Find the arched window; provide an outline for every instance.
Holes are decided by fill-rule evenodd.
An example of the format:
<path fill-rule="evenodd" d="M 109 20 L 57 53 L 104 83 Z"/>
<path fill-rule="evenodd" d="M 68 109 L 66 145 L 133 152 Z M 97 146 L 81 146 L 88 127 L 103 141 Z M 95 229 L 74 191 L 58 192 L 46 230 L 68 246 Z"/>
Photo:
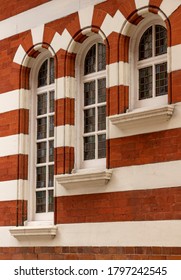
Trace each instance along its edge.
<path fill-rule="evenodd" d="M 134 75 L 135 79 L 134 85 L 134 89 L 132 89 L 132 94 L 134 94 L 134 100 L 132 103 L 132 107 L 137 108 L 141 107 L 154 106 L 168 103 L 167 102 L 168 89 L 167 60 L 167 31 L 165 27 L 160 24 L 154 23 L 148 27 L 143 29 L 142 33 L 140 32 L 137 40 L 136 47 L 136 59 L 134 63 Z M 136 68 L 137 73 L 135 73 Z"/>
<path fill-rule="evenodd" d="M 34 190 L 32 194 L 32 201 L 34 205 L 34 209 L 31 215 L 32 220 L 50 220 L 53 218 L 54 204 L 54 99 L 55 91 L 54 68 L 54 59 L 51 57 L 45 59 L 39 69 L 33 80 L 34 87 L 33 88 L 33 108 L 31 116 L 31 132 L 32 136 L 31 151 L 33 154 L 31 157 L 31 184 L 30 188 L 34 186 Z"/>
<path fill-rule="evenodd" d="M 81 135 L 81 139 L 79 138 L 79 148 L 81 151 L 81 153 L 79 149 L 79 168 L 87 168 L 91 167 L 93 168 L 100 165 L 105 164 L 106 150 L 106 70 L 106 49 L 104 44 L 100 42 L 96 42 L 87 47 L 88 51 L 84 54 L 84 58 L 81 67 L 80 86 L 79 101 L 81 118 L 81 122 L 79 122 L 79 132 Z"/>

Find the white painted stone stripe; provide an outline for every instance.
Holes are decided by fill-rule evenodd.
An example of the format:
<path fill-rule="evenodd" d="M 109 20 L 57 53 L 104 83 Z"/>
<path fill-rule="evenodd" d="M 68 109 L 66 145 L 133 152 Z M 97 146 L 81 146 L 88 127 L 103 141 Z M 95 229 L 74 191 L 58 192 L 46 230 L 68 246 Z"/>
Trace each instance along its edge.
<path fill-rule="evenodd" d="M 166 15 L 168 17 L 181 5 L 181 1 L 179 0 L 169 1 L 171 0 L 163 0 L 160 6 L 160 8 Z"/>
<path fill-rule="evenodd" d="M 181 51 L 181 44 L 179 44 L 168 48 L 168 62 L 170 62 L 170 64 L 168 66 L 168 72 L 171 72 L 176 71 L 181 69 L 180 57 Z M 170 61 L 169 59 L 170 57 Z"/>
<path fill-rule="evenodd" d="M 180 175 L 181 165 L 181 161 L 169 161 L 171 162 L 156 163 L 150 164 L 121 167 L 113 169 L 112 177 L 109 182 L 104 188 L 102 187 L 93 186 L 88 188 L 85 186 L 77 188 L 72 188 L 67 189 L 62 186 L 56 182 L 56 193 L 55 191 L 57 197 L 61 196 L 78 195 L 96 193 L 104 193 L 126 191 L 144 190 L 146 189 L 148 190 L 171 187 L 180 187 L 181 185 Z"/>
<path fill-rule="evenodd" d="M 106 36 L 107 37 L 113 32 L 121 33 L 120 32 L 122 26 L 126 19 L 120 11 L 118 10 L 112 18 L 108 13 L 106 16 L 101 26 L 101 29 Z"/>
<path fill-rule="evenodd" d="M 94 6 L 89 6 L 84 9 L 80 9 L 82 10 L 78 11 L 80 24 L 81 28 L 82 29 L 86 27 L 90 27 L 92 25 L 92 21 L 93 15 Z"/>
<path fill-rule="evenodd" d="M 5 113 L 13 110 L 22 109 L 29 109 L 29 98 L 30 92 L 29 90 L 19 89 L 21 90 L 17 89 L 19 90 L 15 90 L 0 94 L 0 113 Z"/>
<path fill-rule="evenodd" d="M 166 221 L 149 221 L 127 222 L 119 222 L 97 223 L 61 224 L 57 225 L 58 229 L 56 237 L 52 239 L 42 238 L 42 236 L 36 238 L 32 237 L 25 238 L 20 241 L 10 235 L 9 229 L 14 227 L 0 227 L 0 240 L 4 247 L 19 247 L 48 246 L 52 247 L 57 246 L 130 246 L 149 246 L 172 247 L 181 247 L 180 231 L 181 225 L 181 220 L 168 220 Z"/>
<path fill-rule="evenodd" d="M 119 61 L 121 62 L 116 62 L 108 65 L 106 66 L 107 74 L 107 87 L 111 87 L 115 86 L 122 85 L 128 86 L 129 84 L 129 65 L 127 62 Z"/>
<path fill-rule="evenodd" d="M 67 124 L 68 125 L 55 127 L 55 148 L 60 147 L 68 146 L 69 147 L 74 147 L 75 145 L 75 127 Z"/>
<path fill-rule="evenodd" d="M 23 45 L 19 45 L 19 46 L 14 57 L 13 62 L 14 62 L 21 65 L 25 56 L 26 56 L 26 53 L 22 46 Z"/>
<path fill-rule="evenodd" d="M 141 0 L 135 0 L 136 9 L 139 9 L 145 6 L 148 6 L 149 4 L 149 0 L 143 0 L 145 1 Z"/>
<path fill-rule="evenodd" d="M 20 200 L 26 200 L 28 196 L 27 197 L 28 187 L 28 181 L 24 180 L 13 180 L 9 181 L 6 181 L 0 182 L 0 202 L 5 201 L 11 201 L 19 199 Z"/>
<path fill-rule="evenodd" d="M 147 133 L 156 132 L 172 129 L 179 128 L 181 128 L 181 121 L 180 123 L 181 117 L 181 102 L 174 104 L 174 111 L 172 117 L 167 121 L 163 122 L 159 122 L 149 123 L 149 125 L 145 124 L 138 125 L 140 124 L 138 123 L 139 124 L 133 126 L 126 129 L 122 129 L 115 125 L 108 119 L 108 135 L 107 139 L 115 139 L 117 138 L 130 136 Z M 134 110 L 138 112 L 140 110 L 138 109 Z"/>
<path fill-rule="evenodd" d="M 9 136 L 1 137 L 0 138 L 0 147 L 4 147 L 0 149 L 0 157 L 8 156 L 12 155 L 21 154 L 27 154 L 28 150 L 29 142 L 29 136 L 27 135 L 21 134 L 18 134 Z"/>
<path fill-rule="evenodd" d="M 32 29 L 31 30 L 32 37 L 33 43 L 33 45 L 35 45 L 43 42 L 44 26 L 44 24 L 41 25 Z"/>
<path fill-rule="evenodd" d="M 75 96 L 76 82 L 74 77 L 63 77 L 56 79 L 56 99 L 67 98 L 75 98 Z"/>
<path fill-rule="evenodd" d="M 104 0 L 87 0 L 85 5 L 85 0 L 66 0 L 64 1 L 52 1 L 38 6 L 34 8 L 21 13 L 17 15 L 4 20 L 0 22 L 0 40 L 1 40 L 14 35 L 37 27 L 52 21 L 66 16 L 70 14 L 78 11 L 82 8 L 85 8 L 85 6 L 94 5 L 106 1 Z"/>

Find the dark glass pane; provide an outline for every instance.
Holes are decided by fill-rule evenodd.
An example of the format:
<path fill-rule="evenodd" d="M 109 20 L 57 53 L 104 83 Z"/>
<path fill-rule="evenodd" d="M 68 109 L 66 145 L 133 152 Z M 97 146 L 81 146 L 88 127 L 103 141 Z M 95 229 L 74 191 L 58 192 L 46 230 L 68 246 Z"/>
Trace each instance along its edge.
<path fill-rule="evenodd" d="M 90 81 L 92 82 L 88 82 L 84 84 L 84 104 L 85 106 L 93 104 L 95 104 L 95 81 Z"/>
<path fill-rule="evenodd" d="M 140 69 L 139 72 L 139 100 L 150 98 L 152 97 L 152 67 L 145 67 L 147 68 Z"/>
<path fill-rule="evenodd" d="M 96 71 L 96 45 L 93 45 L 88 52 L 85 59 L 84 64 L 84 74 L 86 75 L 92 73 Z"/>
<path fill-rule="evenodd" d="M 95 108 L 91 108 L 91 109 L 84 110 L 84 132 L 86 133 L 95 131 Z"/>
<path fill-rule="evenodd" d="M 145 59 L 151 57 L 152 57 L 152 27 L 151 27 L 146 30 L 141 38 L 139 46 L 139 60 Z"/>
<path fill-rule="evenodd" d="M 49 190 L 48 193 L 48 212 L 53 212 L 54 210 L 54 203 L 53 190 Z"/>
<path fill-rule="evenodd" d="M 166 53 L 167 51 L 167 31 L 163 26 L 157 25 L 156 26 L 156 36 L 155 45 L 156 51 L 156 55 L 160 55 Z"/>
<path fill-rule="evenodd" d="M 46 212 L 46 192 L 44 191 L 39 191 L 37 192 L 36 193 L 36 213 L 39 213 Z"/>
<path fill-rule="evenodd" d="M 54 91 L 50 91 L 49 94 L 49 110 L 50 114 L 52 112 L 54 112 Z"/>
<path fill-rule="evenodd" d="M 106 102 L 106 79 L 104 78 L 99 80 L 98 81 L 98 103 L 105 102 Z"/>
<path fill-rule="evenodd" d="M 46 167 L 44 166 L 42 167 L 37 167 L 36 182 L 36 187 L 39 188 L 45 188 L 46 186 Z"/>
<path fill-rule="evenodd" d="M 47 85 L 47 76 L 48 64 L 48 60 L 46 60 L 42 65 L 39 71 L 38 78 L 38 87 L 41 87 Z"/>
<path fill-rule="evenodd" d="M 49 137 L 53 137 L 54 135 L 54 116 L 50 116 L 49 119 Z"/>
<path fill-rule="evenodd" d="M 106 156 L 106 134 L 102 134 L 104 135 L 98 135 L 98 158 L 105 158 Z"/>
<path fill-rule="evenodd" d="M 54 160 L 54 141 L 49 141 L 49 162 L 53 162 Z"/>
<path fill-rule="evenodd" d="M 37 139 L 43 139 L 47 137 L 47 118 L 45 117 L 43 118 L 37 119 Z"/>
<path fill-rule="evenodd" d="M 98 46 L 98 71 L 105 70 L 106 68 L 106 48 L 104 44 L 99 43 Z"/>
<path fill-rule="evenodd" d="M 37 115 L 42 115 L 47 113 L 47 93 L 41 93 L 43 94 L 39 94 L 37 98 L 38 98 L 37 107 Z"/>
<path fill-rule="evenodd" d="M 161 63 L 163 64 L 159 64 L 155 66 L 156 68 L 156 96 L 159 96 L 164 95 L 168 93 L 168 85 L 167 68 L 167 63 Z"/>
<path fill-rule="evenodd" d="M 49 78 L 49 82 L 50 84 L 54 83 L 54 59 L 52 58 L 50 58 L 50 65 Z"/>
<path fill-rule="evenodd" d="M 52 165 L 51 164 L 48 168 L 49 173 L 48 176 L 48 187 L 53 187 L 54 185 L 54 166 Z"/>
<path fill-rule="evenodd" d="M 106 128 L 106 106 L 100 106 L 102 107 L 98 107 L 98 128 L 99 132 L 101 130 L 105 130 Z"/>
<path fill-rule="evenodd" d="M 37 146 L 37 163 L 45 163 L 46 161 L 46 142 L 40 142 L 42 143 L 38 143 Z"/>
<path fill-rule="evenodd" d="M 84 140 L 84 160 L 88 160 L 95 159 L 95 136 L 88 136 L 90 137 L 85 137 Z"/>

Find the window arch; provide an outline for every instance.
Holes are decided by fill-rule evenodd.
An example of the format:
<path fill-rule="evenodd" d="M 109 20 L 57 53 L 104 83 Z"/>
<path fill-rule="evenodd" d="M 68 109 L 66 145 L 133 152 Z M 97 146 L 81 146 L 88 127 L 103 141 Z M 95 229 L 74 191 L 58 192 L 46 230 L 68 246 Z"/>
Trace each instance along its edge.
<path fill-rule="evenodd" d="M 54 109 L 55 89 L 54 66 L 54 57 L 47 57 L 39 61 L 39 66 L 32 69 L 33 73 L 32 78 L 32 95 L 31 126 L 31 130 L 30 171 L 31 204 L 33 205 L 29 219 L 32 220 L 53 220 L 54 202 Z"/>
<path fill-rule="evenodd" d="M 78 105 L 77 112 L 79 112 L 79 119 L 77 119 L 77 136 L 78 142 L 77 149 L 77 164 L 76 168 L 80 169 L 85 168 L 91 168 L 105 166 L 106 148 L 106 48 L 104 44 L 99 40 L 88 40 L 85 45 L 84 52 L 80 55 L 83 59 L 80 63 L 79 76 Z M 81 121 L 79 120 L 81 115 Z"/>
<path fill-rule="evenodd" d="M 149 24 L 142 26 L 137 31 L 133 41 L 135 40 L 136 44 L 132 47 L 132 51 L 131 55 L 134 55 L 132 70 L 134 80 L 132 86 L 131 109 L 143 107 L 156 106 L 167 104 L 168 100 L 168 86 L 167 63 L 167 31 L 166 29 L 158 19 L 153 21 Z"/>

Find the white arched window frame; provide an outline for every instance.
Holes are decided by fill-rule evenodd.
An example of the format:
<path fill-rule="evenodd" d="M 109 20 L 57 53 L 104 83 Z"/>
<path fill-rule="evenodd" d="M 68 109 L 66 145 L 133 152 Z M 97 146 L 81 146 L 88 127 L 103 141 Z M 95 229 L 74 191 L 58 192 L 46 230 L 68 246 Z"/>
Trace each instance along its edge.
<path fill-rule="evenodd" d="M 163 21 L 157 18 L 159 17 L 154 15 L 150 19 L 149 17 L 145 19 L 139 24 L 135 33 L 131 38 L 130 59 L 131 64 L 130 87 L 131 88 L 130 95 L 130 103 L 129 107 L 131 110 L 139 108 L 154 107 L 160 106 L 168 104 L 168 94 L 167 85 L 165 85 L 165 93 L 161 88 L 159 93 L 158 83 L 168 83 L 167 71 L 168 67 L 168 56 L 167 51 L 161 54 L 156 54 L 156 42 L 155 44 L 156 36 L 156 28 L 159 27 L 166 31 L 166 27 Z M 140 46 L 141 42 L 143 43 L 146 32 L 152 33 L 146 37 L 150 37 L 151 41 L 152 53 L 150 56 L 146 58 L 140 57 Z M 159 81 L 162 79 L 161 76 L 165 76 L 164 81 Z M 144 44 L 149 44 L 146 40 Z M 151 90 L 146 90 L 149 86 Z"/>
<path fill-rule="evenodd" d="M 76 69 L 77 88 L 76 101 L 76 151 L 75 170 L 89 169 L 93 169 L 97 168 L 101 169 L 105 169 L 106 165 L 106 70 L 105 45 L 99 36 L 95 35 L 88 38 L 82 45 L 81 51 L 77 54 Z M 88 56 L 94 55 L 95 50 L 95 67 L 94 71 L 88 70 L 89 66 L 85 66 L 86 61 Z M 99 51 L 102 52 L 102 56 L 104 56 L 104 66 L 99 69 L 98 60 Z"/>
<path fill-rule="evenodd" d="M 40 221 L 53 223 L 54 217 L 54 110 L 55 90 L 54 67 L 54 59 L 49 52 L 45 51 L 39 55 L 35 64 L 32 68 L 30 79 L 31 93 L 30 123 L 30 135 L 29 168 L 29 190 L 28 213 L 28 220 L 29 224 Z"/>

